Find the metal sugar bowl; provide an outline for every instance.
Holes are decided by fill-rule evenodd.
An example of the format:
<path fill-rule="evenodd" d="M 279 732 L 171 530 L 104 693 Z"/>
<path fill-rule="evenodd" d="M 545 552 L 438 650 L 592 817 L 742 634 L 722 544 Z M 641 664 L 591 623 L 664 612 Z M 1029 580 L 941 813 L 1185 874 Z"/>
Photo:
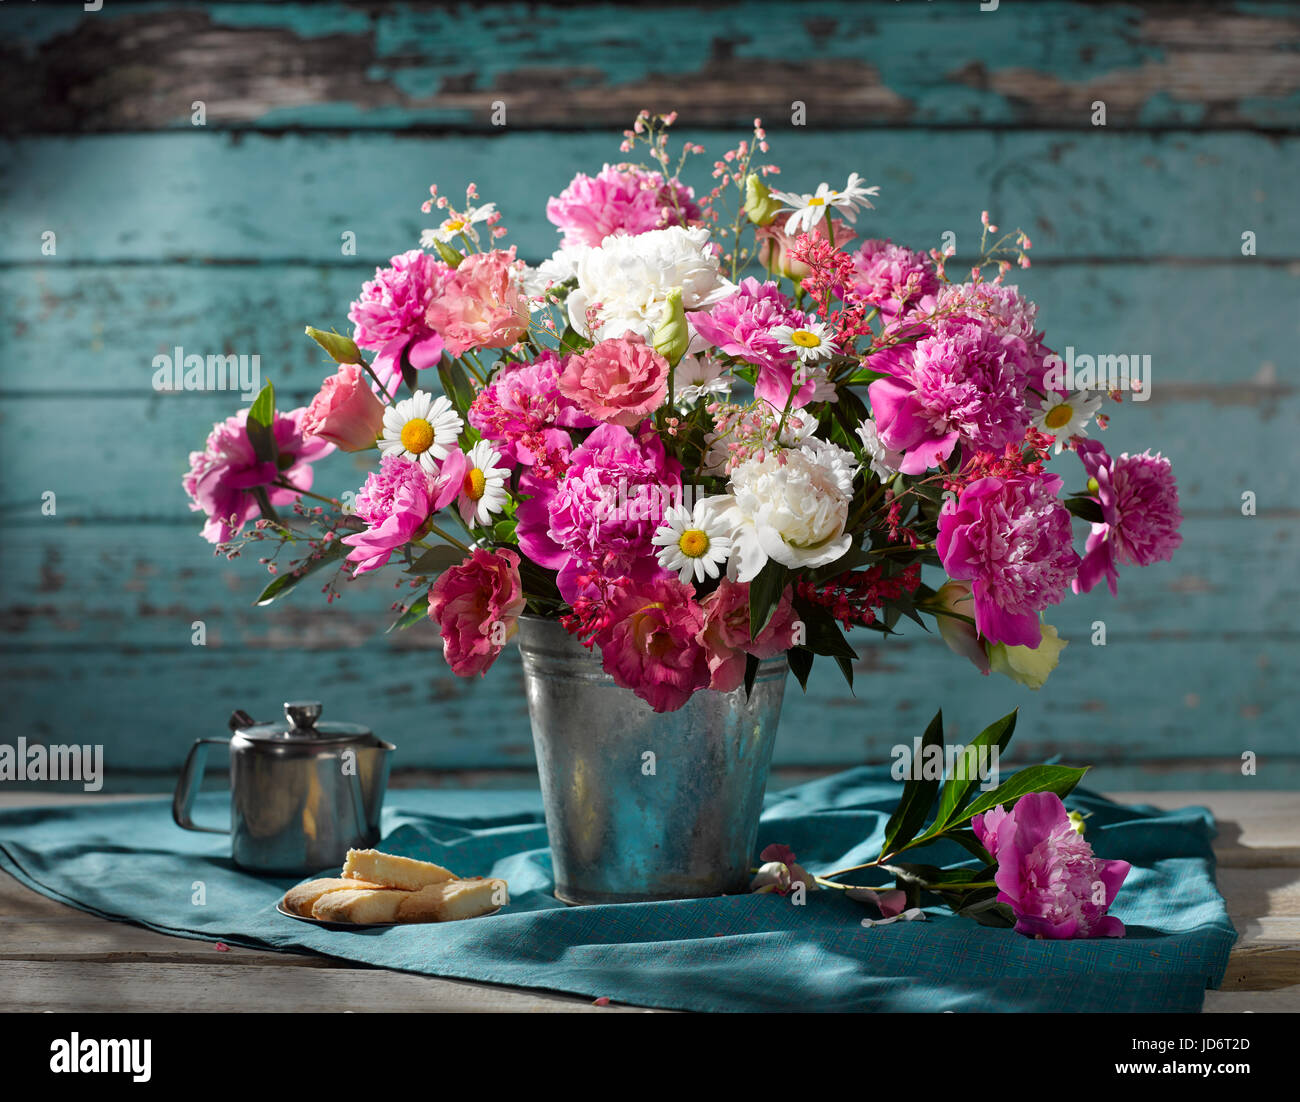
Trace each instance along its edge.
<path fill-rule="evenodd" d="M 284 703 L 287 723 L 257 723 L 244 712 L 235 712 L 230 721 L 232 738 L 200 738 L 194 742 L 181 772 L 173 800 L 173 820 L 184 829 L 232 835 L 232 858 L 241 867 L 261 873 L 300 875 L 342 865 L 349 848 L 372 848 L 380 839 L 380 818 L 394 745 L 378 739 L 367 727 L 352 723 L 319 722 L 323 705 L 312 700 Z M 199 790 L 210 745 L 228 743 L 230 752 L 231 828 L 196 825 L 191 816 L 194 799 Z"/>

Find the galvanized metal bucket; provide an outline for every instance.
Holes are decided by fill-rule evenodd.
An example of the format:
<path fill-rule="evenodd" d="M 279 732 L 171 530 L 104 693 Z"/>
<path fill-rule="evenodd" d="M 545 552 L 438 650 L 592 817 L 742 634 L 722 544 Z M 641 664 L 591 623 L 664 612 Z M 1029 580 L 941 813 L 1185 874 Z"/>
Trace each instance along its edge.
<path fill-rule="evenodd" d="M 557 622 L 527 615 L 520 619 L 518 635 L 552 856 L 557 898 L 568 904 L 614 903 L 714 896 L 747 889 L 758 825 L 789 665 L 783 656 L 761 663 L 748 701 L 743 687 L 731 693 L 699 691 L 678 711 L 659 714 L 602 670 L 598 649 L 588 651 Z"/>

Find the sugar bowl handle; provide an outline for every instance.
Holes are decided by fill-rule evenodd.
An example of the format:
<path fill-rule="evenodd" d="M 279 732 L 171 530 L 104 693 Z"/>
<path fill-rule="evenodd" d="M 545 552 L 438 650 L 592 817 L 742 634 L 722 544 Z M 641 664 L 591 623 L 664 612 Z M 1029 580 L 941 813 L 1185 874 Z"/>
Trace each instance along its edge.
<path fill-rule="evenodd" d="M 229 740 L 220 738 L 199 738 L 193 745 L 182 768 L 173 799 L 173 817 L 176 824 L 184 829 L 203 832 L 230 834 L 230 828 L 209 827 L 196 824 L 191 815 L 194 800 L 200 788 L 210 744 L 229 745 Z"/>

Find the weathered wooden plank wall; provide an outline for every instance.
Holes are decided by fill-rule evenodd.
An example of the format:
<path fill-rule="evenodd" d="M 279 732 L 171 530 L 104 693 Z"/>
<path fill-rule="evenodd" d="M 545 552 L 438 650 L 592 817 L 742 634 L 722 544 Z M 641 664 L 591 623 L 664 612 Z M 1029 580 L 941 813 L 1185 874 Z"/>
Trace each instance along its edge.
<path fill-rule="evenodd" d="M 832 672 L 816 675 L 805 698 L 793 690 L 777 760 L 807 768 L 880 760 L 940 703 L 961 732 L 1021 704 L 1021 752 L 1099 762 L 1098 783 L 1147 787 L 1240 785 L 1240 753 L 1256 751 L 1269 788 L 1300 784 L 1297 577 L 1300 507 L 1292 478 L 1300 413 L 1296 387 L 1300 214 L 1293 192 L 1300 163 L 1300 15 L 1291 4 L 1003 3 L 992 13 L 971 2 L 670 5 L 112 2 L 99 11 L 5 4 L 0 52 L 0 318 L 6 347 L 0 362 L 0 532 L 6 736 L 105 743 L 112 787 L 166 784 L 193 736 L 219 732 L 232 706 L 269 714 L 284 695 L 322 695 L 333 714 L 367 719 L 400 745 L 399 767 L 526 771 L 532 753 L 515 656 L 477 685 L 449 676 L 428 630 L 383 636 L 392 588 L 360 584 L 329 611 L 307 591 L 272 611 L 251 609 L 257 564 L 216 561 L 198 537 L 177 482 L 187 454 L 234 396 L 152 391 L 152 357 L 168 350 L 257 354 L 282 393 L 305 400 L 327 368 L 300 334 L 303 323 L 344 326 L 347 303 L 376 264 L 415 242 L 428 183 L 453 191 L 471 180 L 500 205 L 522 254 L 536 260 L 555 246 L 542 203 L 576 173 L 619 158 L 617 132 L 640 106 L 681 109 L 683 133 L 713 149 L 762 114 L 787 181 L 808 186 L 857 168 L 884 191 L 864 230 L 927 248 L 949 229 L 972 244 L 980 209 L 1031 232 L 1036 266 L 1022 279 L 1055 346 L 1153 356 L 1152 400 L 1118 410 L 1105 439 L 1113 451 L 1158 447 L 1174 458 L 1188 521 L 1176 561 L 1124 576 L 1118 599 L 1101 591 L 1067 603 L 1051 618 L 1073 645 L 1041 694 L 965 668 L 932 638 L 862 639 L 856 701 Z M 362 472 L 338 456 L 317 475 L 329 493 L 355 487 Z M 207 646 L 190 645 L 192 621 L 206 622 Z M 57 515 L 41 515 L 42 491 L 57 492 Z M 789 126 L 793 101 L 806 105 L 807 126 Z M 1241 494 L 1257 494 L 1258 515 L 1242 516 Z M 1106 102 L 1107 126 L 1092 125 L 1093 101 Z M 1241 255 L 1243 232 L 1257 235 L 1257 256 Z M 1108 629 L 1105 647 L 1089 644 L 1097 620 Z M 505 103 L 507 126 L 491 125 L 493 103 Z M 57 234 L 57 255 L 41 254 L 44 232 Z M 357 256 L 341 252 L 343 232 L 356 234 Z"/>

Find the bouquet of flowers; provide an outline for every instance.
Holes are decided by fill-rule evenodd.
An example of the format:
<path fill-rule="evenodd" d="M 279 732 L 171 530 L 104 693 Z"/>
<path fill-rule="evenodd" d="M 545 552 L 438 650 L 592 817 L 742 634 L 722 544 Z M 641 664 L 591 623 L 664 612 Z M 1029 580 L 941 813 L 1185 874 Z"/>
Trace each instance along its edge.
<path fill-rule="evenodd" d="M 852 172 L 842 186 L 780 191 L 760 120 L 751 135 L 713 162 L 708 190 L 687 186 L 682 171 L 701 145 L 670 152 L 671 115 L 640 113 L 620 149 L 634 158 L 575 178 L 545 209 L 562 236 L 553 257 L 532 268 L 503 246 L 502 214 L 471 185 L 459 210 L 433 187 L 424 208 L 444 217 L 364 285 L 349 312 L 351 335 L 307 329 L 338 365 L 307 407 L 281 412 L 270 384 L 191 455 L 184 486 L 218 552 L 233 557 L 251 541 L 268 548 L 265 604 L 327 567 L 330 602 L 348 579 L 385 569 L 402 572 L 413 598 L 397 607 L 401 626 L 432 618 L 455 674 L 484 674 L 528 613 L 556 618 L 600 654 L 605 671 L 660 712 L 680 708 L 697 690 L 748 687 L 761 660 L 784 653 L 801 684 L 819 654 L 852 678 L 851 628 L 893 634 L 902 620 L 935 621 L 945 641 L 979 667 L 1040 687 L 1065 644 L 1043 614 L 1066 594 L 1117 583 L 1117 569 L 1168 559 L 1180 541 L 1178 495 L 1168 459 L 1151 453 L 1113 457 L 1090 433 L 1105 426 L 1104 392 L 1072 391 L 1037 325 L 1036 306 L 1004 278 L 1013 267 L 1028 268 L 1029 237 L 983 222 L 979 254 L 959 281 L 948 272 L 954 249 L 916 251 L 865 231 L 878 190 Z M 337 499 L 311 492 L 314 464 L 333 450 L 373 452 L 374 466 L 360 489 Z M 942 585 L 926 584 L 923 566 L 944 571 Z M 1073 520 L 1091 525 L 1079 554 Z"/>

